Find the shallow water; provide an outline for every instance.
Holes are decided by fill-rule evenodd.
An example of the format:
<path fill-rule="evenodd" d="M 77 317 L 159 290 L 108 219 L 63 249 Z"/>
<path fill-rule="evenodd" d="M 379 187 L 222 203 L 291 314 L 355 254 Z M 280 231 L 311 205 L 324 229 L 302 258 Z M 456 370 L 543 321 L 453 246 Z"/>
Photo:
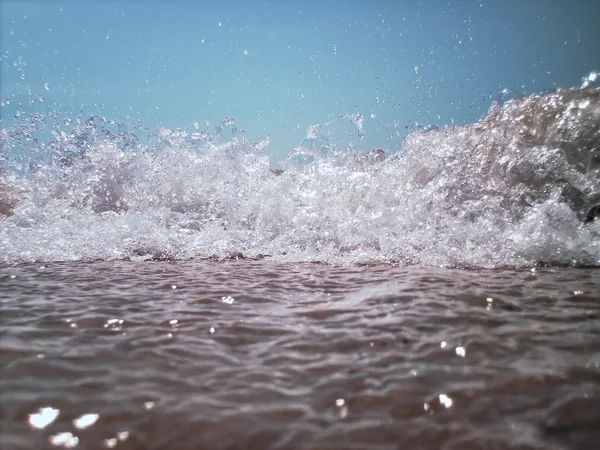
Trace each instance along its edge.
<path fill-rule="evenodd" d="M 596 269 L 541 268 L 512 270 L 468 271 L 420 267 L 336 267 L 327 265 L 278 263 L 267 261 L 122 262 L 75 262 L 4 266 L 0 267 L 1 327 L 0 448 L 5 449 L 55 448 L 208 449 L 596 449 L 600 443 L 600 272 Z"/>

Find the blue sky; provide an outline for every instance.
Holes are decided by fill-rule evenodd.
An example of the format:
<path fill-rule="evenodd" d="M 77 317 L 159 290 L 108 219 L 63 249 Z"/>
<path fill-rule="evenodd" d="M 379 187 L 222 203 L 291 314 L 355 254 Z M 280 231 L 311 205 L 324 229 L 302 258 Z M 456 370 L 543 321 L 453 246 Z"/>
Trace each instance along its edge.
<path fill-rule="evenodd" d="M 577 86 L 588 72 L 600 69 L 600 2 L 590 0 L 372 1 L 180 1 L 25 1 L 3 0 L 1 4 L 2 98 L 14 100 L 2 109 L 3 127 L 8 127 L 17 104 L 32 96 L 45 100 L 24 106 L 27 111 L 60 108 L 70 115 L 82 111 L 132 123 L 139 120 L 148 128 L 168 127 L 194 130 L 194 122 L 211 129 L 226 116 L 233 116 L 253 141 L 271 135 L 270 151 L 274 166 L 303 139 L 308 125 L 329 122 L 334 142 L 366 151 L 378 146 L 393 152 L 416 123 L 429 125 L 472 122 L 482 116 L 503 87 L 530 93 L 550 88 Z M 339 117 L 360 112 L 365 118 L 365 137 L 359 141 L 354 124 Z"/>

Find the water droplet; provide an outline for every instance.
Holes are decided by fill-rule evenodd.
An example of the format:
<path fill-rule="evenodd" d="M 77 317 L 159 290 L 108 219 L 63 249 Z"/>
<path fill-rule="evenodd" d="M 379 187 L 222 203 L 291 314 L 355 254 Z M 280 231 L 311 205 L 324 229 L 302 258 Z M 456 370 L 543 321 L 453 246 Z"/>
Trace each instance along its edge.
<path fill-rule="evenodd" d="M 48 91 L 50 90 L 50 86 L 49 83 L 46 82 L 44 85 L 45 90 L 49 90 Z"/>
<path fill-rule="evenodd" d="M 244 55 L 248 55 L 248 50 L 245 49 L 244 51 Z"/>
<path fill-rule="evenodd" d="M 509 102 L 519 100 L 525 97 L 522 92 L 515 90 L 505 88 L 501 92 L 497 97 L 496 101 L 501 105 L 503 105 Z"/>

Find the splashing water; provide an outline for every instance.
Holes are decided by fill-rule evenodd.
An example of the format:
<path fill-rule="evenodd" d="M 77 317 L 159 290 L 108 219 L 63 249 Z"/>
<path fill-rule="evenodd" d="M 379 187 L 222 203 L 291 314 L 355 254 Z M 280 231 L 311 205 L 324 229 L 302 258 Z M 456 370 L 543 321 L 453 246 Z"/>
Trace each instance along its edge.
<path fill-rule="evenodd" d="M 97 116 L 76 125 L 49 115 L 22 116 L 14 127 L 2 130 L 2 164 L 6 170 L 0 177 L 0 261 L 7 263 L 37 261 L 135 259 L 189 259 L 267 256 L 284 261 L 316 261 L 338 264 L 392 263 L 463 267 L 487 267 L 524 266 L 539 263 L 599 266 L 600 258 L 600 202 L 600 88 L 587 85 L 580 89 L 562 90 L 495 103 L 485 118 L 471 125 L 411 134 L 400 151 L 387 158 L 362 156 L 333 147 L 315 126 L 284 164 L 285 171 L 270 171 L 266 150 L 270 138 L 252 144 L 229 117 L 212 133 L 162 129 L 142 143 L 143 126 L 130 129 Z M 49 144 L 39 144 L 51 133 L 55 139 Z M 228 129 L 232 139 L 223 137 Z"/>

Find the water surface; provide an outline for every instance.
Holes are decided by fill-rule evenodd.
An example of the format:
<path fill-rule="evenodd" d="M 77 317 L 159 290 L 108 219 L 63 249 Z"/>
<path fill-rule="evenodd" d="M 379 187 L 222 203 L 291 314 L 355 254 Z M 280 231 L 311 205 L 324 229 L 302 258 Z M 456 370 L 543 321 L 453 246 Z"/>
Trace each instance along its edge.
<path fill-rule="evenodd" d="M 332 265 L 246 261 L 136 262 L 74 262 L 1 266 L 0 284 L 1 302 L 0 445 L 4 449 L 56 448 L 195 449 L 596 449 L 600 441 L 600 333 L 600 275 L 597 269 L 540 268 L 466 271 L 416 266 L 336 267 Z"/>

